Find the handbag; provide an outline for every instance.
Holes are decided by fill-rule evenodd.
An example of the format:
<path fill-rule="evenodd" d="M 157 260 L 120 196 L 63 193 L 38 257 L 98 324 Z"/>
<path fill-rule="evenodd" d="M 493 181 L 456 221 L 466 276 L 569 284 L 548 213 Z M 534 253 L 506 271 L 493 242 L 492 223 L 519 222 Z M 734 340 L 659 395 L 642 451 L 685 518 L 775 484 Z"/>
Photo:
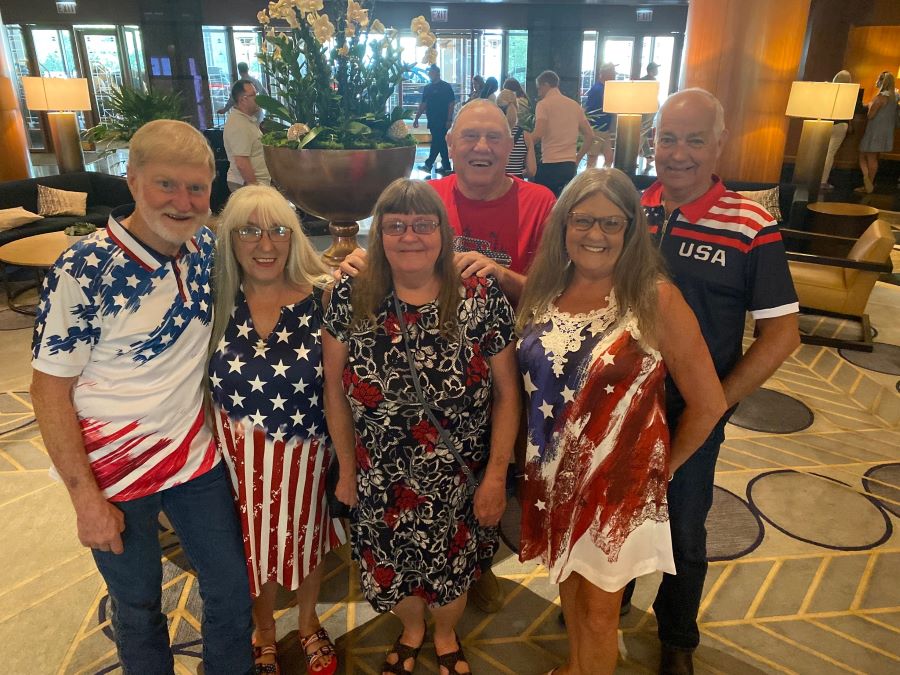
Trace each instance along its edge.
<path fill-rule="evenodd" d="M 333 456 L 329 465 L 325 478 L 325 489 L 327 505 L 332 518 L 350 518 L 353 510 L 353 508 L 341 501 L 336 496 L 336 488 L 339 477 L 339 463 L 337 457 Z"/>
<path fill-rule="evenodd" d="M 419 402 L 423 407 L 426 417 L 437 430 L 441 440 L 454 457 L 461 468 L 466 478 L 466 482 L 470 497 L 474 494 L 480 482 L 480 478 L 476 476 L 465 462 L 447 431 L 437 419 L 429 403 L 426 401 L 419 382 L 417 370 L 409 343 L 409 336 L 405 318 L 399 303 L 396 293 L 393 293 L 393 302 L 404 345 L 406 356 L 411 372 L 414 388 Z"/>

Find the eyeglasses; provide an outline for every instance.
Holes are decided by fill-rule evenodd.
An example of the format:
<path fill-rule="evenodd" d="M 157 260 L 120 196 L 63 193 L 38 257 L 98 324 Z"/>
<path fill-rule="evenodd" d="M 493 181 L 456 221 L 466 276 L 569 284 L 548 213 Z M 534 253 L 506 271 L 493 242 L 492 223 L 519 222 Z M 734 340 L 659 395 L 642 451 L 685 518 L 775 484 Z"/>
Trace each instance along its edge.
<path fill-rule="evenodd" d="M 288 226 L 276 226 L 266 229 L 251 225 L 247 225 L 237 228 L 235 231 L 240 240 L 246 242 L 259 242 L 262 238 L 263 232 L 267 233 L 269 240 L 274 243 L 281 243 L 289 241 L 293 232 Z"/>
<path fill-rule="evenodd" d="M 588 214 L 574 212 L 570 212 L 568 216 L 568 224 L 577 231 L 586 232 L 592 229 L 595 224 L 599 225 L 601 230 L 606 234 L 616 234 L 623 230 L 629 223 L 628 217 L 620 216 L 613 216 L 595 217 Z"/>
<path fill-rule="evenodd" d="M 407 222 L 399 220 L 391 220 L 387 221 L 382 221 L 381 226 L 382 234 L 390 236 L 400 236 L 406 233 L 409 226 Z M 432 219 L 416 219 L 411 224 L 412 231 L 416 234 L 425 235 L 435 232 L 439 226 L 439 221 Z"/>

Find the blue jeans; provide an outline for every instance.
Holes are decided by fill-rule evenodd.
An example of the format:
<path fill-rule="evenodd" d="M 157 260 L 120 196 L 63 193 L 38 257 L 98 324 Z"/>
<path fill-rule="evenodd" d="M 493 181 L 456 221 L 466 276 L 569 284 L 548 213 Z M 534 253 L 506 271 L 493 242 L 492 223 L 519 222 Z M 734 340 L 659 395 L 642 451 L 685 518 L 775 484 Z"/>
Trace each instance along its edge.
<path fill-rule="evenodd" d="M 708 565 L 706 547 L 707 532 L 705 525 L 707 515 L 712 505 L 715 468 L 720 447 L 724 439 L 725 418 L 718 423 L 704 443 L 676 473 L 669 485 L 667 495 L 676 575 L 664 574 L 653 605 L 658 624 L 658 633 L 661 643 L 674 649 L 693 650 L 699 645 L 700 638 L 697 620 Z M 635 584 L 634 580 L 625 587 L 622 603 L 630 602 Z M 673 435 L 675 427 L 671 425 Z"/>
<path fill-rule="evenodd" d="M 193 567 L 197 571 L 203 607 L 202 627 L 204 672 L 208 675 L 243 674 L 253 670 L 251 601 L 241 534 L 224 462 L 220 462 L 214 469 L 184 484 L 139 499 L 114 503 L 125 514 L 124 551 L 121 555 L 92 550 L 96 564 L 107 585 L 113 608 L 112 621 L 118 653 L 125 673 L 137 675 L 168 675 L 175 671 L 169 640 L 166 617 L 161 610 L 162 569 L 158 519 L 160 510 L 168 516 Z"/>

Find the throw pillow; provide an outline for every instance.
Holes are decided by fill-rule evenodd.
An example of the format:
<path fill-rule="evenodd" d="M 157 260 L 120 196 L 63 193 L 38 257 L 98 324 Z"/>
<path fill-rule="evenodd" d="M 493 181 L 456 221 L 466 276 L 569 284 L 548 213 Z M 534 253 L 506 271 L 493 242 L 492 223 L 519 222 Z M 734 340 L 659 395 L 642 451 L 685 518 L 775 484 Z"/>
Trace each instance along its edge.
<path fill-rule="evenodd" d="M 38 203 L 39 213 L 43 216 L 60 216 L 64 215 L 79 216 L 86 216 L 86 209 L 87 193 L 56 189 L 38 184 Z"/>
<path fill-rule="evenodd" d="M 0 209 L 0 231 L 6 230 L 15 227 L 34 222 L 43 218 L 41 215 L 33 213 L 21 207 L 17 207 L 6 209 Z"/>
<path fill-rule="evenodd" d="M 773 217 L 776 221 L 781 222 L 783 219 L 779 204 L 779 186 L 770 189 L 753 191 L 738 191 L 738 193 L 746 198 L 756 202 L 765 208 Z"/>

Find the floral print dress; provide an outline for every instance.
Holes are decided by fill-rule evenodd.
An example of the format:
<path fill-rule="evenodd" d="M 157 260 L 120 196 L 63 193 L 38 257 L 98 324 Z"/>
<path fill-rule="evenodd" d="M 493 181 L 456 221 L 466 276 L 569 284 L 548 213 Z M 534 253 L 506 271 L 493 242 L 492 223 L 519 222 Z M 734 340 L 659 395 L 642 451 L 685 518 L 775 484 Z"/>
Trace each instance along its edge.
<path fill-rule="evenodd" d="M 349 348 L 343 381 L 355 422 L 358 502 L 351 528 L 352 552 L 360 565 L 362 593 L 378 612 L 387 612 L 406 596 L 421 596 L 429 606 L 442 606 L 461 596 L 489 563 L 498 547 L 496 528 L 482 528 L 475 519 L 473 501 L 462 469 L 424 413 L 417 399 L 391 294 L 378 307 L 375 328 L 350 332 L 352 280 L 346 279 L 335 286 L 325 318 L 326 330 Z M 513 339 L 514 312 L 493 278 L 471 278 L 463 281 L 458 317 L 458 338 L 449 340 L 440 334 L 437 303 L 415 306 L 401 302 L 422 390 L 436 417 L 450 433 L 462 457 L 476 475 L 486 464 L 490 451 L 491 373 L 487 359 L 503 350 Z"/>

